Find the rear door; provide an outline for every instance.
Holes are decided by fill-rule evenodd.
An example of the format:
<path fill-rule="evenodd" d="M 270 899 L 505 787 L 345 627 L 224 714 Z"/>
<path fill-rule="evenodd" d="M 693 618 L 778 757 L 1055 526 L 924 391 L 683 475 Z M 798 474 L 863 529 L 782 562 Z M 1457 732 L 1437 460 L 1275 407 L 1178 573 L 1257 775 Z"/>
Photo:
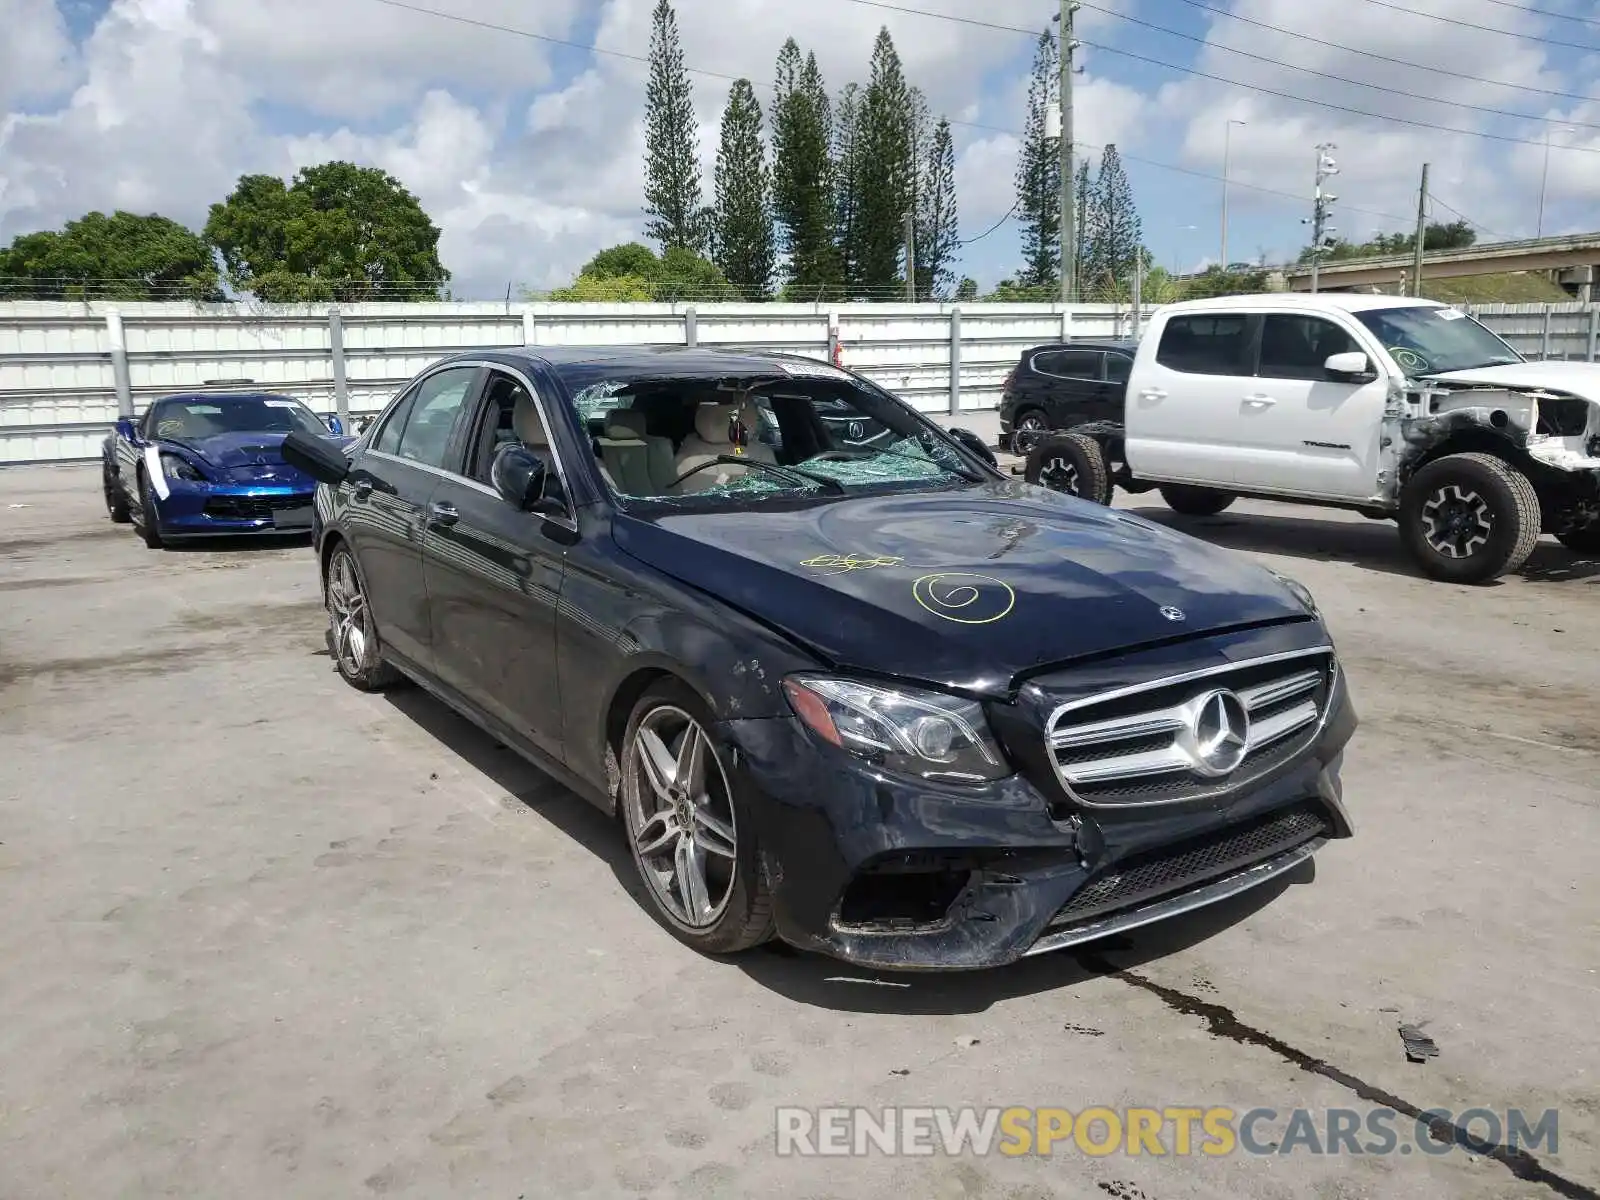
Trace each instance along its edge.
<path fill-rule="evenodd" d="M 567 550 L 577 526 L 570 516 L 552 517 L 520 511 L 501 497 L 491 485 L 490 469 L 495 451 L 517 438 L 512 419 L 518 405 L 534 404 L 544 436 L 526 445 L 549 460 L 551 472 L 560 478 L 560 469 L 549 433 L 548 416 L 532 381 L 519 371 L 497 364 L 487 370 L 482 400 L 475 408 L 459 450 L 430 497 L 423 565 L 435 651 L 435 672 L 440 680 L 556 760 L 562 759 L 562 715 L 556 667 L 556 620 Z"/>
<path fill-rule="evenodd" d="M 1254 386 L 1253 369 L 1260 324 L 1258 315 L 1233 310 L 1209 312 L 1179 312 L 1166 317 L 1148 336 L 1154 342 L 1148 350 L 1141 346 L 1125 407 L 1127 429 L 1126 454 L 1135 477 L 1217 485 L 1237 482 L 1239 451 L 1237 439 L 1242 397 Z"/>
<path fill-rule="evenodd" d="M 1105 419 L 1107 415 L 1106 388 L 1103 379 L 1103 355 L 1099 350 L 1062 348 L 1035 353 L 1032 362 L 1032 373 L 1041 383 L 1041 393 L 1052 428 L 1070 428 L 1093 421 Z"/>
<path fill-rule="evenodd" d="M 422 555 L 426 509 L 444 473 L 443 466 L 469 400 L 476 396 L 481 370 L 477 365 L 454 365 L 437 370 L 420 379 L 383 420 L 340 488 L 347 497 L 343 516 L 366 580 L 368 601 L 381 640 L 425 671 L 433 672 L 432 634 L 423 576 Z"/>

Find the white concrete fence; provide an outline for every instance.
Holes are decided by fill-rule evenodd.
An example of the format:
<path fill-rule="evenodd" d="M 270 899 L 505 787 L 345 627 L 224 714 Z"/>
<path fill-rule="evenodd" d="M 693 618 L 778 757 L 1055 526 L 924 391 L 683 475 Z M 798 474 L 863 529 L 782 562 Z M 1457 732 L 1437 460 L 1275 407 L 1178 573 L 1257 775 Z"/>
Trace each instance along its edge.
<path fill-rule="evenodd" d="M 294 394 L 322 413 L 359 414 L 377 411 L 404 381 L 440 357 L 468 348 L 533 345 L 664 344 L 796 352 L 826 360 L 837 346 L 843 363 L 931 414 L 996 408 L 1004 378 L 1026 347 L 1074 336 L 1135 336 L 1141 323 L 1127 308 L 1110 305 L 988 304 L 870 304 L 838 305 L 735 304 L 381 303 L 328 307 L 96 302 L 0 302 L 0 464 L 94 458 L 105 433 L 119 413 L 136 413 L 159 394 L 250 384 L 260 389 Z M 1509 305 L 1474 310 L 1526 355 L 1594 359 L 1600 306 Z"/>

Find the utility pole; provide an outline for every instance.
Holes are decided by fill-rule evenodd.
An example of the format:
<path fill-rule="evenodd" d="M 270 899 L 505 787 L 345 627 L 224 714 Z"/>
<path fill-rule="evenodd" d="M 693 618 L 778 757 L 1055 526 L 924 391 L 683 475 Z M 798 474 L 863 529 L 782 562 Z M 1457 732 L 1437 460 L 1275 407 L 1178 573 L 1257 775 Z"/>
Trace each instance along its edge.
<path fill-rule="evenodd" d="M 1311 292 L 1315 293 L 1319 290 L 1320 259 L 1323 252 L 1332 246 L 1336 229 L 1327 223 L 1332 203 L 1338 199 L 1335 195 L 1323 193 L 1323 184 L 1327 178 L 1338 173 L 1338 167 L 1328 153 L 1337 148 L 1334 143 L 1323 143 L 1316 146 L 1316 167 L 1313 214 L 1312 218 L 1302 218 L 1302 222 L 1312 225 L 1311 262 Z"/>
<path fill-rule="evenodd" d="M 1418 207 L 1410 291 L 1413 296 L 1421 297 L 1422 292 L 1421 288 L 1426 226 L 1426 208 L 1427 202 L 1430 164 L 1424 163 L 1422 168 Z"/>
<path fill-rule="evenodd" d="M 915 235 L 914 212 L 909 210 L 905 217 L 905 247 L 907 276 L 906 280 L 907 302 L 916 303 L 915 252 Z"/>
<path fill-rule="evenodd" d="M 1219 266 L 1225 272 L 1228 268 L 1229 183 L 1229 175 L 1231 140 L 1231 130 L 1234 125 L 1244 126 L 1248 122 L 1230 118 L 1225 124 L 1225 137 L 1222 182 L 1221 233 L 1221 246 Z"/>
<path fill-rule="evenodd" d="M 1061 244 L 1061 300 L 1063 304 L 1072 302 L 1076 288 L 1077 247 L 1074 151 L 1073 88 L 1075 71 L 1074 55 L 1079 43 L 1074 39 L 1073 20 L 1079 5 L 1075 0 L 1061 0 L 1058 21 L 1060 25 L 1059 54 L 1059 91 L 1062 114 L 1062 128 L 1060 142 L 1061 204 L 1060 222 Z"/>

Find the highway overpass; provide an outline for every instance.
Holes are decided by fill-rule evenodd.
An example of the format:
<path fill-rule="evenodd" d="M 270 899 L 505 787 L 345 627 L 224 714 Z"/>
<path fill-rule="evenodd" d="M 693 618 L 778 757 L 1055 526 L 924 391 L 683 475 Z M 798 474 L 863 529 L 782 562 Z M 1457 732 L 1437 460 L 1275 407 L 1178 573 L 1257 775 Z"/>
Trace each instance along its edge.
<path fill-rule="evenodd" d="M 1542 272 L 1585 303 L 1595 298 L 1594 285 L 1600 272 L 1600 233 L 1584 234 L 1475 245 L 1469 248 L 1426 252 L 1423 267 L 1423 280 L 1516 272 Z M 1324 262 L 1320 268 L 1319 289 L 1329 291 L 1398 291 L 1403 280 L 1408 283 L 1413 264 L 1412 253 Z M 1305 291 L 1311 287 L 1310 264 L 1295 264 L 1277 269 L 1286 290 Z"/>

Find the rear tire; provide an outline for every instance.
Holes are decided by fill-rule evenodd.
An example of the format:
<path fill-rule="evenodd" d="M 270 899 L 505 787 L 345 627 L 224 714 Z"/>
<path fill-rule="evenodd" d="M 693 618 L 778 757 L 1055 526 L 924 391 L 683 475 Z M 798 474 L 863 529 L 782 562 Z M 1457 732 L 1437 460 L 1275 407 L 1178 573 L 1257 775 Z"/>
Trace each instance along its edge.
<path fill-rule="evenodd" d="M 1234 494 L 1206 488 L 1174 484 L 1161 486 L 1159 490 L 1163 500 L 1171 510 L 1182 515 L 1200 517 L 1217 515 L 1231 506 L 1237 498 Z"/>
<path fill-rule="evenodd" d="M 1027 456 L 1025 481 L 1105 506 L 1111 502 L 1113 490 L 1109 466 L 1101 444 L 1086 434 L 1067 432 L 1050 434 Z"/>
<path fill-rule="evenodd" d="M 159 526 L 159 514 L 147 474 L 141 468 L 137 477 L 137 486 L 139 498 L 139 505 L 136 516 L 132 518 L 135 530 L 149 549 L 161 549 L 164 545 Z"/>
<path fill-rule="evenodd" d="M 111 473 L 103 470 L 103 490 L 106 507 L 111 521 L 117 524 L 128 524 L 131 520 L 131 513 L 127 498 L 121 487 L 119 479 Z"/>
<path fill-rule="evenodd" d="M 1559 542 L 1572 552 L 1584 557 L 1600 557 L 1600 518 L 1596 518 L 1585 524 L 1563 533 L 1556 535 Z"/>
<path fill-rule="evenodd" d="M 1049 422 L 1043 411 L 1035 407 L 1018 413 L 1010 437 L 1010 451 L 1020 457 L 1028 457 L 1050 433 Z"/>
<path fill-rule="evenodd" d="M 1424 573 L 1435 580 L 1467 584 L 1484 583 L 1520 568 L 1534 548 L 1541 529 L 1541 505 L 1529 479 L 1501 459 L 1485 453 L 1459 453 L 1431 461 L 1414 475 L 1402 492 L 1399 522 L 1403 544 Z"/>

